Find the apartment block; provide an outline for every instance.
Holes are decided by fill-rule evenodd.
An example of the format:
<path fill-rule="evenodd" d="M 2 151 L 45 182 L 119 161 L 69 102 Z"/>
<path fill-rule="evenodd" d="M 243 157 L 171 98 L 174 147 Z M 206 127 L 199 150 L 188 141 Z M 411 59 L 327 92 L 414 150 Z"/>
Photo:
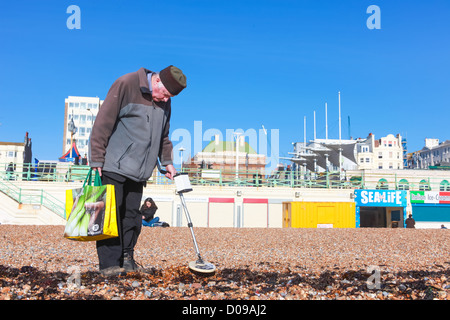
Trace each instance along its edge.
<path fill-rule="evenodd" d="M 64 125 L 62 154 L 65 154 L 71 147 L 73 142 L 75 142 L 81 157 L 88 157 L 88 151 L 89 139 L 93 124 L 100 108 L 103 102 L 100 98 L 96 97 L 69 96 L 65 101 Z M 76 129 L 73 135 L 69 130 L 69 125 L 72 119 Z"/>

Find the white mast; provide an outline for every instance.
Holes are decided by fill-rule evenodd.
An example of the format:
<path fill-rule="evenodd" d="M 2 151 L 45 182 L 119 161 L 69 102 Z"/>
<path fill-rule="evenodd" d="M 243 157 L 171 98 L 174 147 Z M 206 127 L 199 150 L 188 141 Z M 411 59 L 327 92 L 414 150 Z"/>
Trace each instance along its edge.
<path fill-rule="evenodd" d="M 316 139 L 316 113 L 314 110 L 314 143 Z"/>
<path fill-rule="evenodd" d="M 339 170 L 340 178 L 342 181 L 342 153 L 341 136 L 341 104 L 340 95 L 340 91 L 338 92 L 339 102 Z"/>
<path fill-rule="evenodd" d="M 327 103 L 325 103 L 325 118 L 326 122 L 325 120 L 326 128 L 325 128 L 326 130 L 326 140 L 328 140 L 328 128 L 327 113 Z"/>
<path fill-rule="evenodd" d="M 341 104 L 340 95 L 340 91 L 338 92 L 339 100 L 339 139 L 341 143 Z"/>
<path fill-rule="evenodd" d="M 304 116 L 304 148 L 306 148 L 306 116 Z"/>

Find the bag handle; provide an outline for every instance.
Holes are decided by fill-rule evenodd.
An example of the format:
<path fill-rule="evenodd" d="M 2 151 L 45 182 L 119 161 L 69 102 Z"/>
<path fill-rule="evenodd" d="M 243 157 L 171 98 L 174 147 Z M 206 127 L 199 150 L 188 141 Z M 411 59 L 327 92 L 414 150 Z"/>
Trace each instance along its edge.
<path fill-rule="evenodd" d="M 102 183 L 100 175 L 98 171 L 99 170 L 96 170 L 94 184 L 94 186 L 102 186 Z"/>
<path fill-rule="evenodd" d="M 91 168 L 90 168 L 86 177 L 83 184 L 83 189 L 85 186 L 87 182 L 88 185 L 92 185 L 92 173 L 93 169 Z M 101 178 L 99 174 L 98 170 L 96 170 L 94 181 L 94 186 L 102 186 Z"/>
<path fill-rule="evenodd" d="M 91 184 L 92 168 L 90 168 L 86 177 L 83 184 L 82 188 L 84 188 L 87 182 L 89 186 L 90 184 L 91 186 Z"/>

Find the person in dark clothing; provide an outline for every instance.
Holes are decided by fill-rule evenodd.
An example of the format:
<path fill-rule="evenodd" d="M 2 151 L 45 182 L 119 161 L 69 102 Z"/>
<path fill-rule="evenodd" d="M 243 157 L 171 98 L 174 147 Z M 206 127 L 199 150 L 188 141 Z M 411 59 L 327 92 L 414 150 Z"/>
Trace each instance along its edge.
<path fill-rule="evenodd" d="M 145 199 L 144 204 L 141 206 L 140 211 L 142 215 L 142 224 L 145 226 L 152 226 L 152 224 L 159 221 L 158 217 L 155 218 L 155 214 L 158 208 L 153 199 L 149 197 L 149 198 Z"/>
<path fill-rule="evenodd" d="M 155 217 L 155 214 L 158 208 L 153 199 L 149 197 L 149 198 L 145 199 L 144 203 L 141 207 L 140 211 L 142 215 L 142 224 L 143 226 L 152 227 L 167 227 L 171 226 L 168 223 L 160 221 L 160 217 Z"/>
<path fill-rule="evenodd" d="M 413 219 L 411 213 L 408 218 L 405 220 L 406 228 L 415 228 L 415 220 Z"/>
<path fill-rule="evenodd" d="M 186 86 L 186 78 L 182 71 L 176 67 L 170 66 L 158 72 L 154 72 L 141 67 L 138 71 L 123 75 L 113 83 L 100 109 L 93 126 L 89 144 L 89 165 L 100 174 L 103 184 L 112 184 L 115 188 L 116 204 L 118 220 L 119 237 L 102 240 L 96 242 L 100 273 L 106 276 L 118 275 L 124 272 L 137 271 L 137 266 L 133 254 L 142 226 L 142 216 L 139 210 L 144 186 L 151 175 L 159 158 L 161 163 L 167 171 L 166 177 L 172 179 L 176 172 L 172 160 L 173 146 L 169 138 L 169 134 L 171 111 L 171 98 L 179 94 Z"/>

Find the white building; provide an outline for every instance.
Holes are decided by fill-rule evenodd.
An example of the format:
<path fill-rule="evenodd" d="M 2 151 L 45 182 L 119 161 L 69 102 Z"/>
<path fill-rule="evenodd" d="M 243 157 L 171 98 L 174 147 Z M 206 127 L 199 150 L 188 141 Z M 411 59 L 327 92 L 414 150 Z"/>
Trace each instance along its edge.
<path fill-rule="evenodd" d="M 419 151 L 413 153 L 410 160 L 410 167 L 417 169 L 426 169 L 432 166 L 439 166 L 441 165 L 446 166 L 450 165 L 450 140 L 439 143 L 439 139 L 433 139 L 425 138 L 425 146 Z"/>
<path fill-rule="evenodd" d="M 88 149 L 89 139 L 93 124 L 100 108 L 103 102 L 104 101 L 97 97 L 91 97 L 69 96 L 65 101 L 64 127 L 63 140 L 63 145 L 62 154 L 65 154 L 70 148 L 72 144 L 72 139 L 75 139 L 76 145 L 81 157 L 88 156 Z M 68 125 L 73 118 L 76 129 L 76 133 L 72 136 L 68 129 Z"/>
<path fill-rule="evenodd" d="M 370 134 L 365 141 L 359 144 L 357 152 L 358 169 L 403 169 L 403 152 L 402 137 L 398 134 L 395 136 L 391 134 L 376 140 L 374 134 Z"/>
<path fill-rule="evenodd" d="M 16 164 L 22 164 L 24 159 L 24 155 L 25 143 L 23 142 L 17 143 L 19 142 L 0 142 L 0 160 L 1 170 L 7 169 L 8 165 L 12 163 L 15 167 Z"/>
<path fill-rule="evenodd" d="M 399 135 L 395 136 L 391 134 L 376 140 L 374 134 L 370 134 L 366 139 L 347 140 L 331 139 L 315 139 L 305 144 L 300 142 L 294 143 L 294 157 L 288 159 L 296 165 L 313 172 L 358 170 L 389 169 L 403 169 L 403 152 L 402 137 Z"/>

